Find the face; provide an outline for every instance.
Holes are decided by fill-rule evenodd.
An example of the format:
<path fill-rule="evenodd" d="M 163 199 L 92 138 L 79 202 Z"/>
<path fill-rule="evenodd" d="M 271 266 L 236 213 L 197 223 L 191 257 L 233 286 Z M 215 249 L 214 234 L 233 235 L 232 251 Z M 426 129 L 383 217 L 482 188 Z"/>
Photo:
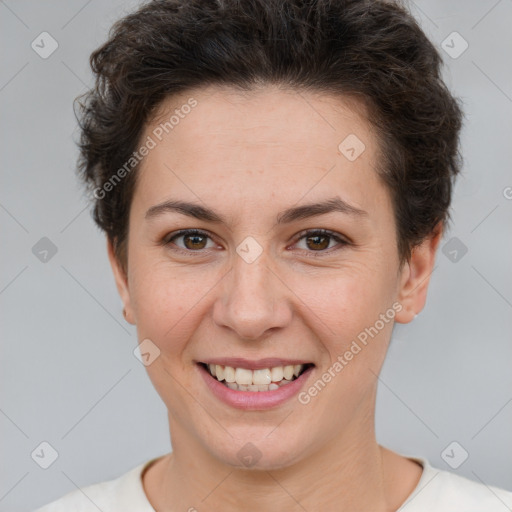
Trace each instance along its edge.
<path fill-rule="evenodd" d="M 390 194 L 377 175 L 377 143 L 370 125 L 355 106 L 342 98 L 265 88 L 243 95 L 226 88 L 206 88 L 166 100 L 140 140 L 156 142 L 141 163 L 129 219 L 127 276 L 108 249 L 129 322 L 136 324 L 139 342 L 148 339 L 159 355 L 147 367 L 149 376 L 168 409 L 174 451 L 183 445 L 222 463 L 239 466 L 246 451 L 264 469 L 283 467 L 306 460 L 343 436 L 347 439 L 371 434 L 377 375 L 383 362 L 395 321 L 408 322 L 423 306 L 437 240 L 418 247 L 409 263 L 399 267 L 396 231 Z M 181 114 L 172 129 L 162 130 L 162 122 L 168 121 L 176 108 Z M 207 371 L 209 363 L 217 377 L 236 381 L 222 384 Z M 191 96 L 197 102 L 193 108 L 181 108 Z M 184 207 L 184 203 L 197 205 L 196 209 Z"/>

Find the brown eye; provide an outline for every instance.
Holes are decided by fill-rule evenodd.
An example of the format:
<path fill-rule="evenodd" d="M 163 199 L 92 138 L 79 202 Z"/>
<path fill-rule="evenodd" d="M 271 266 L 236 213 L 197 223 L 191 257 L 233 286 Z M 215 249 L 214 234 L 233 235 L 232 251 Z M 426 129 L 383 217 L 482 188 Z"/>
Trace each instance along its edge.
<path fill-rule="evenodd" d="M 306 244 L 311 244 L 308 247 L 316 250 L 317 249 L 323 250 L 328 248 L 330 241 L 330 237 L 327 235 L 311 235 L 306 238 Z"/>
<path fill-rule="evenodd" d="M 195 230 L 184 230 L 179 232 L 167 239 L 164 245 L 174 245 L 180 250 L 184 251 L 195 252 L 203 250 L 208 248 L 206 244 L 210 236 L 206 233 L 201 231 Z M 183 239 L 183 245 L 180 245 L 174 242 L 179 239 Z"/>
<path fill-rule="evenodd" d="M 302 233 L 297 243 L 303 240 L 305 241 L 306 251 L 309 252 L 326 253 L 330 254 L 332 252 L 326 249 L 332 248 L 331 243 L 334 240 L 340 248 L 350 243 L 329 230 L 310 230 Z"/>
<path fill-rule="evenodd" d="M 199 235 L 194 234 L 192 235 L 185 235 L 183 236 L 184 244 L 188 249 L 202 249 L 205 247 L 204 242 L 205 244 L 206 237 Z"/>

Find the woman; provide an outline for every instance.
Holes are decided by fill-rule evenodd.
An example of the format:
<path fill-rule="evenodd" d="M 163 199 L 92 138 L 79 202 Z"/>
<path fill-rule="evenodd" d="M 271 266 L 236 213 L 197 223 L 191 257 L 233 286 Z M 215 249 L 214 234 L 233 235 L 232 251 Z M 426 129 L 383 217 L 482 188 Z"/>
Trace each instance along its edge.
<path fill-rule="evenodd" d="M 194 510 L 295 511 L 498 511 L 512 504 L 512 493 L 434 469 L 426 459 L 402 456 L 376 443 L 374 422 L 377 382 L 395 322 L 408 323 L 423 309 L 438 244 L 448 221 L 453 181 L 461 166 L 458 145 L 463 112 L 440 79 L 440 56 L 411 16 L 396 3 L 380 1 L 162 1 L 148 3 L 116 24 L 109 40 L 90 57 L 97 84 L 80 102 L 79 117 L 82 131 L 80 170 L 93 198 L 95 221 L 106 232 L 108 252 L 127 322 L 137 326 L 141 359 L 168 412 L 173 452 L 143 463 L 116 479 L 74 491 L 39 511 L 102 510 L 130 512 Z"/>

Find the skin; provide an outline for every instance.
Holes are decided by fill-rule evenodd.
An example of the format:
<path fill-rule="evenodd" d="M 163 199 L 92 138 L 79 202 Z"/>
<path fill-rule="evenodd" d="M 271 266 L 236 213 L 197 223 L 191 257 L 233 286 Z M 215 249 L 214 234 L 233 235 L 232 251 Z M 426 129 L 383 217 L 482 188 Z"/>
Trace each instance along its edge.
<path fill-rule="evenodd" d="M 398 509 L 415 487 L 422 473 L 420 465 L 376 444 L 374 418 L 377 379 L 391 338 L 393 321 L 389 322 L 310 403 L 303 405 L 294 398 L 270 411 L 245 411 L 229 407 L 211 394 L 199 374 L 196 362 L 214 357 L 297 357 L 316 364 L 305 388 L 315 382 L 364 330 L 397 302 L 403 307 L 393 320 L 407 324 L 423 309 L 442 226 L 413 251 L 411 258 L 400 268 L 391 195 L 376 173 L 378 143 L 361 106 L 344 98 L 265 87 L 244 95 L 224 87 L 208 87 L 166 100 L 146 129 L 141 140 L 192 96 L 199 104 L 143 159 L 129 216 L 128 259 L 126 274 L 108 242 L 109 256 L 128 322 L 136 325 L 139 341 L 148 338 L 160 349 L 160 356 L 147 367 L 149 377 L 167 407 L 173 452 L 157 460 L 143 475 L 144 489 L 155 510 L 291 511 L 306 510 L 390 511 Z M 358 217 L 336 212 L 277 226 L 276 215 L 287 208 L 336 196 L 368 213 Z M 171 212 L 146 220 L 147 209 L 171 198 L 195 202 L 213 209 L 227 219 L 227 225 L 212 223 Z M 331 238 L 323 239 L 322 251 L 298 235 L 305 229 L 328 229 L 351 241 L 343 246 Z M 356 134 L 367 148 L 351 163 L 337 146 L 350 134 Z M 248 235 L 255 238 L 262 248 L 260 257 L 249 265 L 235 250 Z M 249 470 L 241 465 L 236 453 L 249 441 L 261 452 L 261 459 Z M 199 228 L 212 236 L 198 241 L 183 236 L 165 245 L 173 233 L 184 228 Z"/>

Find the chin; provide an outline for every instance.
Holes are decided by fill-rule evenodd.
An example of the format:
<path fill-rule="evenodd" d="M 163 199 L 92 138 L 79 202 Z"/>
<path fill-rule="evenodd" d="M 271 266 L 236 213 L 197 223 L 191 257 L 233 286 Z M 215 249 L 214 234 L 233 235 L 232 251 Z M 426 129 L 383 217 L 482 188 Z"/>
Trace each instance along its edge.
<path fill-rule="evenodd" d="M 304 454 L 305 439 L 297 439 L 284 429 L 278 434 L 273 428 L 261 427 L 255 429 L 247 426 L 238 430 L 232 439 L 228 434 L 223 440 L 204 440 L 212 456 L 222 463 L 237 469 L 245 469 L 254 471 L 263 470 L 276 470 L 290 467 L 301 459 Z"/>

